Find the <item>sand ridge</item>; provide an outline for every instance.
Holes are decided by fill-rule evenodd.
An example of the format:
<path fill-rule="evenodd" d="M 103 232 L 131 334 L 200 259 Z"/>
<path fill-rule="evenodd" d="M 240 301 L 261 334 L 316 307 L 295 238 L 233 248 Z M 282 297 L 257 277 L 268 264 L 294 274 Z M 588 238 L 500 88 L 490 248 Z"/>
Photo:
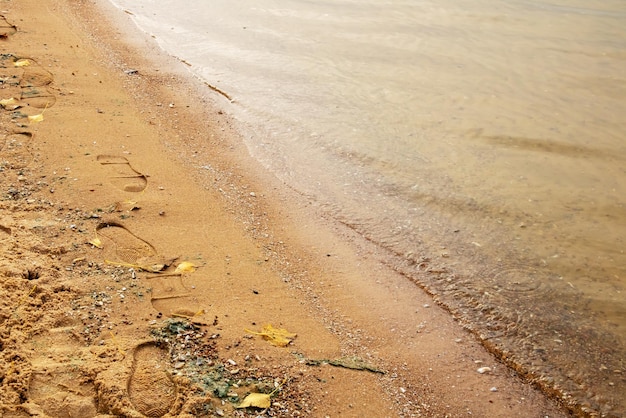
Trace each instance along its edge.
<path fill-rule="evenodd" d="M 561 409 L 496 361 L 418 289 L 376 262 L 376 251 L 343 229 L 314 222 L 307 204 L 303 205 L 247 158 L 233 125 L 210 97 L 216 93 L 185 77 L 172 57 L 143 58 L 134 48 L 150 41 L 139 36 L 130 43 L 112 25 L 92 2 L 1 1 L 2 56 L 0 100 L 7 100 L 1 115 L 0 240 L 0 410 L 5 417 L 131 416 L 384 416 L 565 416 Z M 287 347 L 277 347 L 257 334 L 268 323 L 297 335 Z M 271 408 L 236 408 L 250 392 L 271 394 Z M 194 264 L 194 269 L 175 271 L 182 261 Z M 478 367 L 490 367 L 490 373 L 476 373 Z"/>

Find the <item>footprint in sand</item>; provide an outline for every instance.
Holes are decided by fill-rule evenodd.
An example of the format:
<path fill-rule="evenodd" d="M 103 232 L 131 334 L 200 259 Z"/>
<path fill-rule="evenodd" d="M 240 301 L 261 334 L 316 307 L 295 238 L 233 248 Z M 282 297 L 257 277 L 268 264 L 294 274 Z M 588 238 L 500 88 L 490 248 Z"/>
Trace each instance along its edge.
<path fill-rule="evenodd" d="M 184 285 L 182 281 L 182 274 L 168 274 L 164 275 L 154 276 L 146 278 L 149 286 L 152 290 L 151 296 L 151 300 L 153 304 L 156 302 L 169 299 L 180 298 L 190 296 L 190 292 Z"/>
<path fill-rule="evenodd" d="M 36 110 L 42 110 L 53 106 L 56 102 L 56 97 L 46 86 L 31 86 L 25 85 L 21 87 L 20 103 L 23 107 L 25 105 Z"/>
<path fill-rule="evenodd" d="M 28 397 L 31 404 L 37 405 L 39 410 L 47 416 L 58 417 L 90 417 L 97 416 L 96 391 L 86 366 L 87 362 L 93 355 L 86 347 L 82 346 L 79 337 L 83 326 L 69 326 L 51 329 L 31 339 L 30 343 L 34 354 L 31 363 L 32 368 L 28 392 Z"/>
<path fill-rule="evenodd" d="M 147 177 L 134 169 L 132 167 L 127 159 L 123 156 L 109 155 L 97 155 L 97 161 L 108 170 L 109 179 L 112 184 L 124 191 L 131 192 L 142 192 L 147 186 Z"/>
<path fill-rule="evenodd" d="M 128 383 L 128 393 L 132 404 L 137 411 L 148 417 L 161 417 L 169 412 L 175 402 L 176 396 L 176 387 L 168 372 L 168 359 L 167 352 L 157 346 L 153 343 L 146 343 L 137 347 L 135 351 L 132 371 Z"/>
<path fill-rule="evenodd" d="M 23 67 L 24 71 L 19 84 L 21 91 L 20 98 L 20 102 L 34 108 L 42 109 L 50 107 L 54 105 L 56 101 L 56 96 L 48 90 L 47 86 L 53 82 L 53 77 L 51 73 L 41 67 L 32 59 L 26 59 L 30 64 Z M 25 61 L 23 59 L 19 61 Z"/>
<path fill-rule="evenodd" d="M 157 257 L 157 252 L 153 246 L 132 233 L 122 225 L 114 222 L 105 222 L 99 224 L 96 228 L 97 235 L 107 241 L 103 243 L 103 248 L 112 248 L 114 253 L 112 256 L 116 260 L 110 260 L 116 263 L 138 265 L 142 265 L 148 261 Z"/>
<path fill-rule="evenodd" d="M 6 135 L 4 142 L 0 142 L 0 167 L 5 167 L 13 169 L 20 169 L 26 167 L 32 161 L 33 156 L 30 150 L 30 145 L 32 141 L 33 134 L 29 132 L 18 132 Z"/>
<path fill-rule="evenodd" d="M 206 313 L 201 308 L 196 298 L 187 287 L 183 284 L 183 275 L 179 274 L 167 274 L 158 276 L 146 277 L 146 284 L 151 290 L 151 303 L 154 309 L 159 312 L 171 317 L 188 318 L 192 323 L 199 324 L 205 324 L 205 320 L 202 316 Z"/>
<path fill-rule="evenodd" d="M 0 57 L 0 84 L 2 87 L 0 99 L 4 108 L 8 110 L 15 110 L 20 109 L 27 113 L 41 112 L 41 110 L 50 107 L 54 105 L 56 101 L 56 95 L 51 92 L 47 86 L 53 82 L 53 77 L 51 73 L 43 68 L 32 59 L 28 58 L 20 58 L 12 54 L 2 54 Z M 29 107 L 34 111 L 28 112 Z"/>
<path fill-rule="evenodd" d="M 6 39 L 17 32 L 17 27 L 14 25 L 9 23 L 7 20 L 4 15 L 0 15 L 0 39 Z"/>

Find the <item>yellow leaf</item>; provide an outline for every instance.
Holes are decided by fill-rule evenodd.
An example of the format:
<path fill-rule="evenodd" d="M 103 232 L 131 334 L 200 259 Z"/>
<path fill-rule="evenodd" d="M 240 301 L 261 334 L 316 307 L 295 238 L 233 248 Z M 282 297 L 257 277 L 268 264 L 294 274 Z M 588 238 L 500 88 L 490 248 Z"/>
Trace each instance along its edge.
<path fill-rule="evenodd" d="M 258 408 L 269 408 L 271 405 L 270 394 L 254 393 L 250 393 L 242 402 L 237 408 L 257 407 Z"/>
<path fill-rule="evenodd" d="M 175 273 L 189 273 L 194 272 L 196 267 L 193 263 L 185 261 L 180 263 L 175 270 Z"/>
<path fill-rule="evenodd" d="M 28 117 L 29 121 L 34 122 L 40 122 L 44 120 L 43 112 L 44 113 L 46 109 L 47 111 L 48 104 L 48 102 L 45 107 L 40 114 L 29 116 Z"/>
<path fill-rule="evenodd" d="M 88 242 L 90 244 L 94 246 L 95 247 L 99 248 L 103 248 L 103 245 L 99 237 L 96 237 L 94 238 Z"/>
<path fill-rule="evenodd" d="M 32 63 L 27 59 L 20 59 L 16 61 L 15 60 L 14 65 L 16 67 L 21 67 L 28 66 Z"/>
<path fill-rule="evenodd" d="M 270 324 L 266 324 L 263 328 L 261 332 L 256 332 L 246 329 L 245 331 L 249 333 L 262 336 L 265 340 L 276 346 L 284 347 L 291 343 L 293 339 L 298 335 L 294 333 L 291 333 L 285 329 L 279 329 L 275 328 Z"/>
<path fill-rule="evenodd" d="M 43 113 L 43 112 L 40 114 L 29 116 L 28 117 L 29 121 L 37 123 L 42 121 L 44 120 Z"/>
<path fill-rule="evenodd" d="M 14 105 L 20 102 L 13 97 L 10 98 L 0 100 L 0 104 L 2 107 L 6 107 L 9 105 Z"/>

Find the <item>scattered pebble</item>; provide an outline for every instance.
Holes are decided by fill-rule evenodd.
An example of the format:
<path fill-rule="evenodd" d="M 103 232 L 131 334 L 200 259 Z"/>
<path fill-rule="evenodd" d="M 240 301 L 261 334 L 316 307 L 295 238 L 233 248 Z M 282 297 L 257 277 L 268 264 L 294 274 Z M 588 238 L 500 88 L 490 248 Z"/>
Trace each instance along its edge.
<path fill-rule="evenodd" d="M 486 367 L 481 367 L 477 369 L 477 372 L 481 374 L 485 374 L 486 373 L 491 372 L 492 369 L 489 367 L 484 366 Z"/>

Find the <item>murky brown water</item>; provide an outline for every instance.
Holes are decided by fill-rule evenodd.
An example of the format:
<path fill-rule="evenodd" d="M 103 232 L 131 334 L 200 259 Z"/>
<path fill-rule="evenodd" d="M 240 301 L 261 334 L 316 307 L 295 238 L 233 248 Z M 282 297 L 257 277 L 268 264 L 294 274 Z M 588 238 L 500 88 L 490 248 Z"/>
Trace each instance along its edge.
<path fill-rule="evenodd" d="M 224 99 L 224 108 L 240 119 L 251 152 L 274 173 L 349 226 L 390 251 L 389 264 L 429 290 L 510 364 L 584 409 L 626 416 L 626 13 L 626 3 L 621 0 L 471 1 L 303 1 L 111 0 L 132 13 L 138 25 L 154 36 L 164 49 L 190 63 L 192 71 L 234 99 L 232 103 Z"/>

